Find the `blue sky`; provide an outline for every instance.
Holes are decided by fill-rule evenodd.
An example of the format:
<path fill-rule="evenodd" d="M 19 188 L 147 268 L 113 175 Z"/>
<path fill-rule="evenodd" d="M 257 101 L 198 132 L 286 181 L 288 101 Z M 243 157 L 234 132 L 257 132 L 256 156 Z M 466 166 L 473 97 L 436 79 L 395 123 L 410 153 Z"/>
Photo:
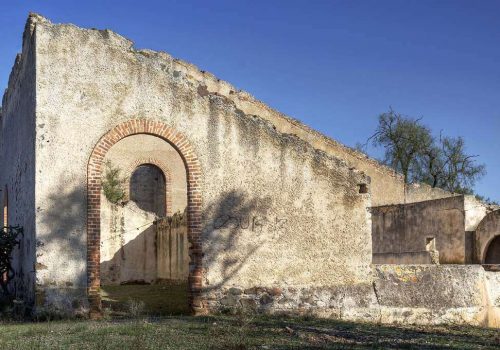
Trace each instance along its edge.
<path fill-rule="evenodd" d="M 52 0 L 0 1 L 0 88 L 4 90 L 16 53 L 20 51 L 22 30 L 29 11 L 37 12 L 58 23 L 73 23 L 79 26 L 113 30 L 133 40 L 137 48 L 147 48 L 164 51 L 190 62 L 247 91 L 273 107 L 350 146 L 366 140 L 375 130 L 378 115 L 391 107 L 404 114 L 420 117 L 438 133 L 465 137 L 469 153 L 479 155 L 478 161 L 486 164 L 488 173 L 476 187 L 478 193 L 500 201 L 500 187 L 496 181 L 500 172 L 500 1 L 459 1 L 408 1 L 290 1 L 168 1 L 90 0 L 84 1 Z M 369 148 L 368 153 L 379 157 L 381 150 Z"/>

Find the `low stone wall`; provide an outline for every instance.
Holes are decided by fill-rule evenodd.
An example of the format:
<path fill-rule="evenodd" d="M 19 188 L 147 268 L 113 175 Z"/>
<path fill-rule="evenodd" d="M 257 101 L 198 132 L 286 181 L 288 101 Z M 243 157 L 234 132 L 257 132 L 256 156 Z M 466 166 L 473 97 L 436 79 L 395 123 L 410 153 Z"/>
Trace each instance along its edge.
<path fill-rule="evenodd" d="M 380 322 L 385 323 L 418 324 L 426 325 L 433 324 L 456 324 L 487 325 L 488 321 L 487 298 L 485 291 L 485 271 L 481 266 L 475 265 L 380 265 L 373 268 L 375 276 L 374 285 L 380 311 Z"/>
<path fill-rule="evenodd" d="M 439 264 L 439 253 L 436 251 L 419 251 L 417 252 L 389 253 L 373 253 L 373 258 L 372 263 L 375 264 Z"/>
<path fill-rule="evenodd" d="M 209 312 L 233 311 L 241 309 L 251 312 L 274 314 L 309 315 L 320 317 L 329 317 L 353 321 L 361 321 L 397 324 L 416 324 L 425 325 L 448 324 L 466 324 L 480 326 L 499 327 L 500 313 L 500 272 L 486 272 L 480 265 L 379 265 L 372 268 L 374 280 L 372 284 L 360 284 L 351 286 L 307 287 L 258 287 L 245 289 L 234 286 L 206 292 Z"/>
<path fill-rule="evenodd" d="M 240 309 L 250 312 L 273 314 L 300 315 L 309 315 L 319 317 L 327 317 L 363 321 L 377 322 L 379 317 L 377 307 L 377 300 L 372 284 L 361 284 L 352 286 L 308 287 L 287 287 L 283 288 L 275 287 L 268 288 L 260 287 L 245 289 L 234 287 L 208 292 L 208 309 L 212 312 L 230 312 Z"/>

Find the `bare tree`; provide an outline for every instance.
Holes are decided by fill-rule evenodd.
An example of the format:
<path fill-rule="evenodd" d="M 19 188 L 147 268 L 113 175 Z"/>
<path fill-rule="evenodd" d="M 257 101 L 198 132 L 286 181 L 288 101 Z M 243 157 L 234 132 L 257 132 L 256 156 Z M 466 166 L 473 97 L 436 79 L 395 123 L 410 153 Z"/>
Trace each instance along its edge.
<path fill-rule="evenodd" d="M 425 126 L 420 124 L 420 119 L 414 119 L 406 117 L 390 109 L 389 112 L 379 115 L 379 123 L 376 132 L 370 138 L 374 146 L 381 146 L 385 148 L 384 163 L 390 166 L 397 171 L 403 174 L 406 183 L 413 181 L 413 173 L 411 170 L 415 168 L 417 160 L 425 151 L 431 147 L 433 140 L 430 130 Z"/>
<path fill-rule="evenodd" d="M 437 186 L 441 187 L 451 192 L 464 193 L 469 194 L 473 192 L 473 188 L 477 180 L 486 174 L 485 165 L 476 163 L 475 159 L 478 155 L 468 155 L 465 151 L 465 140 L 461 137 L 453 138 L 449 137 L 445 137 L 441 139 L 442 168 L 437 179 Z"/>
<path fill-rule="evenodd" d="M 418 181 L 427 183 L 433 187 L 439 187 L 451 192 L 468 194 L 473 193 L 473 188 L 477 180 L 486 174 L 485 165 L 476 163 L 477 155 L 468 155 L 465 151 L 465 140 L 461 137 L 454 138 L 441 136 L 437 140 L 433 137 L 429 128 L 421 124 L 420 119 L 415 119 L 404 116 L 391 110 L 379 116 L 379 124 L 375 133 L 370 139 L 375 146 L 381 146 L 385 148 L 385 155 L 384 162 L 403 175 L 406 183 Z"/>

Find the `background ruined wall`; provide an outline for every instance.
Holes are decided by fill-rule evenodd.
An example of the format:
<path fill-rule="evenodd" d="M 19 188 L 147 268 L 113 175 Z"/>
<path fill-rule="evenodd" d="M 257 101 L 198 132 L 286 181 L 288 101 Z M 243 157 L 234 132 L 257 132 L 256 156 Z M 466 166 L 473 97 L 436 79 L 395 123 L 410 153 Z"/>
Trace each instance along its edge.
<path fill-rule="evenodd" d="M 487 205 L 470 195 L 459 195 L 451 197 L 398 205 L 381 206 L 372 208 L 372 237 L 374 258 L 372 262 L 376 264 L 391 263 L 407 264 L 428 263 L 433 263 L 432 253 L 426 252 L 426 237 L 435 237 L 440 263 L 459 263 L 463 264 L 482 263 L 487 246 L 493 237 L 500 234 L 500 230 L 495 223 L 495 212 L 499 210 L 497 206 Z"/>
<path fill-rule="evenodd" d="M 439 263 L 465 263 L 465 222 L 464 199 L 463 195 L 454 197 L 402 205 L 372 207 L 372 232 L 373 252 L 378 254 L 378 263 L 382 263 L 380 253 L 389 253 L 388 258 L 394 253 L 426 252 L 426 237 L 435 237 L 435 246 L 439 254 Z M 401 260 L 396 263 L 413 263 L 409 260 Z"/>
<path fill-rule="evenodd" d="M 490 261 L 486 261 L 487 250 L 494 249 L 490 253 L 490 260 L 492 257 L 495 262 L 500 263 L 500 247 L 496 244 L 491 244 L 500 237 L 500 208 L 487 214 L 484 218 L 478 225 L 476 231 L 474 244 L 475 252 L 474 257 L 476 263 L 493 263 Z"/>
<path fill-rule="evenodd" d="M 369 179 L 361 173 L 351 169 L 343 162 L 315 149 L 296 136 L 281 133 L 276 126 L 262 118 L 259 113 L 251 114 L 242 111 L 227 97 L 208 91 L 204 80 L 196 81 L 186 67 L 166 54 L 133 50 L 129 41 L 109 31 L 85 30 L 69 25 L 53 25 L 39 18 L 36 31 L 39 38 L 37 49 L 38 95 L 37 120 L 45 125 L 38 137 L 46 140 L 37 147 L 37 171 L 41 174 L 37 183 L 37 205 L 41 207 L 38 222 L 40 238 L 50 249 L 44 249 L 40 262 L 48 266 L 47 272 L 39 275 L 43 284 L 68 284 L 85 287 L 85 230 L 86 206 L 85 187 L 87 162 L 94 146 L 102 135 L 121 122 L 134 118 L 148 118 L 161 121 L 186 135 L 200 161 L 203 174 L 203 242 L 205 275 L 204 284 L 207 293 L 227 286 L 252 287 L 272 287 L 276 285 L 303 286 L 318 286 L 370 284 L 369 264 L 371 260 L 369 194 L 359 194 L 360 184 L 368 184 Z M 58 219 L 51 213 L 64 213 Z"/>
<path fill-rule="evenodd" d="M 0 171 L 0 198 L 4 197 L 6 189 L 8 193 L 8 224 L 14 226 L 18 225 L 24 227 L 24 235 L 17 237 L 21 239 L 20 247 L 14 249 L 14 257 L 13 266 L 16 276 L 10 286 L 18 299 L 24 301 L 27 306 L 33 303 L 35 298 L 35 246 L 39 243 L 36 239 L 35 220 L 35 96 L 35 83 L 36 79 L 35 64 L 35 48 L 36 36 L 33 32 L 33 25 L 28 22 L 23 38 L 22 53 L 17 56 L 12 72 L 9 79 L 8 88 L 3 97 L 1 114 L 0 155 L 1 164 Z M 39 269 L 45 268 L 40 264 Z"/>

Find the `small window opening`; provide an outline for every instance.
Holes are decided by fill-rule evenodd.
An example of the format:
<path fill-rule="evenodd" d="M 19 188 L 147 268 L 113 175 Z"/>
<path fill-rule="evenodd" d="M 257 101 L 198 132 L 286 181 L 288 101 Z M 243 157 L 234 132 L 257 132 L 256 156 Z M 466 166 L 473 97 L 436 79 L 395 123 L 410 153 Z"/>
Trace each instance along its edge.
<path fill-rule="evenodd" d="M 367 184 L 361 184 L 357 185 L 359 186 L 359 192 L 360 194 L 364 194 L 368 193 L 368 188 Z"/>
<path fill-rule="evenodd" d="M 435 241 L 435 237 L 427 237 L 426 240 L 426 251 L 435 251 L 436 249 Z"/>

